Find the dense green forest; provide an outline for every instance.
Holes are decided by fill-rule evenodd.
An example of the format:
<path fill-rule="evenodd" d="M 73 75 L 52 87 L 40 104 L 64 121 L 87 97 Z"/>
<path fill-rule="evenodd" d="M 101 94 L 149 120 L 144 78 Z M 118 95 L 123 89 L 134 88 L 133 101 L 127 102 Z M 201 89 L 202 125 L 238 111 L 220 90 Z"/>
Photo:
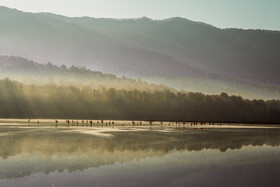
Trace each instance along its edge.
<path fill-rule="evenodd" d="M 146 92 L 148 91 L 118 89 L 112 88 L 95 89 L 88 86 L 79 87 L 71 86 L 61 86 L 53 84 L 45 85 L 27 85 L 14 81 L 8 79 L 0 80 L 0 118 L 58 118 L 103 119 L 150 120 L 197 121 L 231 122 L 262 123 L 280 123 L 280 100 L 274 100 L 265 101 L 261 100 L 245 100 L 241 97 L 235 96 L 229 96 L 225 93 L 218 95 L 206 95 L 199 93 L 173 92 L 168 90 Z"/>

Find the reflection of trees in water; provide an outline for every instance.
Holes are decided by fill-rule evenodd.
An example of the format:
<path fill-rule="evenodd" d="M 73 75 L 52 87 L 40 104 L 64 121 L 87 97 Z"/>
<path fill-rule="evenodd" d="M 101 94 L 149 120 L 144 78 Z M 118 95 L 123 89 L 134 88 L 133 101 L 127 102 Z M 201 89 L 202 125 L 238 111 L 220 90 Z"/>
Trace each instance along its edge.
<path fill-rule="evenodd" d="M 268 145 L 273 146 L 280 146 L 279 130 L 265 130 L 255 129 L 247 130 L 243 129 L 217 130 L 211 131 L 178 131 L 178 133 L 167 133 L 151 131 L 149 132 L 116 132 L 113 137 L 108 138 L 79 134 L 44 131 L 39 131 L 29 136 L 28 132 L 24 134 L 5 136 L 0 137 L 0 155 L 4 164 L 12 161 L 18 155 L 19 162 L 15 165 L 0 168 L 0 178 L 11 178 L 24 176 L 39 172 L 49 173 L 55 171 L 63 172 L 65 169 L 71 172 L 73 171 L 82 170 L 92 167 L 98 167 L 107 165 L 111 165 L 117 162 L 121 163 L 157 156 L 162 156 L 174 151 L 199 151 L 203 149 L 218 149 L 223 152 L 229 149 L 239 149 L 243 146 L 251 145 L 256 146 Z M 26 156 L 31 155 L 31 158 L 26 158 Z M 20 170 L 20 173 L 14 173 Z"/>
<path fill-rule="evenodd" d="M 280 143 L 279 130 L 273 129 L 252 129 L 248 130 L 244 129 L 217 129 L 210 131 L 179 131 L 175 133 L 167 133 L 154 131 L 120 132 L 111 132 L 114 136 L 107 138 L 76 133 L 54 132 L 48 130 L 36 132 L 29 136 L 28 132 L 25 133 L 28 135 L 22 134 L 0 137 L 0 157 L 4 159 L 18 154 L 25 153 L 39 152 L 47 155 L 68 156 L 75 153 L 85 153 L 108 152 L 113 154 L 116 151 L 130 151 L 134 152 L 151 150 L 155 151 L 159 151 L 163 153 L 167 153 L 174 150 L 183 151 L 199 151 L 203 149 L 218 149 L 221 151 L 225 151 L 228 149 L 239 149 L 243 146 L 253 145 L 254 146 L 260 146 L 265 145 L 278 146 Z"/>

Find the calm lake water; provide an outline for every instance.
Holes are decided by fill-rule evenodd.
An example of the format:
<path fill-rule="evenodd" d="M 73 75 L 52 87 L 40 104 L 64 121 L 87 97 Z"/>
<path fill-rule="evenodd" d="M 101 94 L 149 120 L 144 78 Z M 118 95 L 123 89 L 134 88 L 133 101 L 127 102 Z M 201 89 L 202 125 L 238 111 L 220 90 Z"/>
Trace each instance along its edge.
<path fill-rule="evenodd" d="M 229 125 L 199 126 L 195 128 L 189 124 L 185 125 L 178 125 L 166 123 L 161 127 L 159 123 L 154 123 L 152 127 L 145 123 L 140 126 L 132 126 L 130 122 L 115 122 L 114 126 L 101 126 L 95 122 L 93 127 L 87 126 L 80 121 L 78 126 L 71 126 L 67 129 L 65 121 L 59 121 L 57 129 L 53 120 L 40 120 L 39 126 L 34 119 L 29 125 L 26 120 L 2 120 L 0 122 L 0 186 L 19 186 L 23 187 L 42 186 L 67 186 L 152 186 L 280 186 L 280 130 L 277 126 L 245 125 Z"/>

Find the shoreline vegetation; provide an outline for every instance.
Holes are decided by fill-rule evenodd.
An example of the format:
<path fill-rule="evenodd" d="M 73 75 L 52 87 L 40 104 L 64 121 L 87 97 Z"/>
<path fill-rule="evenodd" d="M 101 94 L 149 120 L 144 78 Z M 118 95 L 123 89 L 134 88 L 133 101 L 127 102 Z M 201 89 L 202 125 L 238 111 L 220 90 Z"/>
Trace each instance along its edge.
<path fill-rule="evenodd" d="M 252 100 L 244 99 L 239 96 L 230 96 L 224 92 L 219 95 L 205 95 L 201 93 L 182 92 L 173 92 L 169 90 L 153 91 L 116 89 L 114 88 L 102 88 L 98 89 L 87 86 L 79 86 L 71 85 L 63 86 L 54 84 L 38 85 L 30 85 L 7 79 L 2 79 L 0 82 L 0 118 L 24 118 L 87 119 L 120 120 L 144 120 L 167 121 L 184 121 L 236 123 L 245 123 L 280 124 L 280 100 Z"/>

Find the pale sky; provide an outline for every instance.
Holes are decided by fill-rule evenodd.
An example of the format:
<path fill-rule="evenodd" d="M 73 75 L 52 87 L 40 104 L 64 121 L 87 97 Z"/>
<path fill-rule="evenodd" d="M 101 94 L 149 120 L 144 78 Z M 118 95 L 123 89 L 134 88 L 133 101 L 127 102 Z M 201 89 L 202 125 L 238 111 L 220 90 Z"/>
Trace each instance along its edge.
<path fill-rule="evenodd" d="M 18 9 L 23 11 L 32 12 L 47 12 L 74 17 L 86 16 L 93 17 L 129 18 L 143 17 L 144 16 L 154 19 L 160 19 L 173 17 L 177 16 L 187 18 L 196 21 L 205 22 L 221 28 L 243 28 L 280 30 L 280 0 L 43 0 L 0 0 L 0 5 Z"/>

